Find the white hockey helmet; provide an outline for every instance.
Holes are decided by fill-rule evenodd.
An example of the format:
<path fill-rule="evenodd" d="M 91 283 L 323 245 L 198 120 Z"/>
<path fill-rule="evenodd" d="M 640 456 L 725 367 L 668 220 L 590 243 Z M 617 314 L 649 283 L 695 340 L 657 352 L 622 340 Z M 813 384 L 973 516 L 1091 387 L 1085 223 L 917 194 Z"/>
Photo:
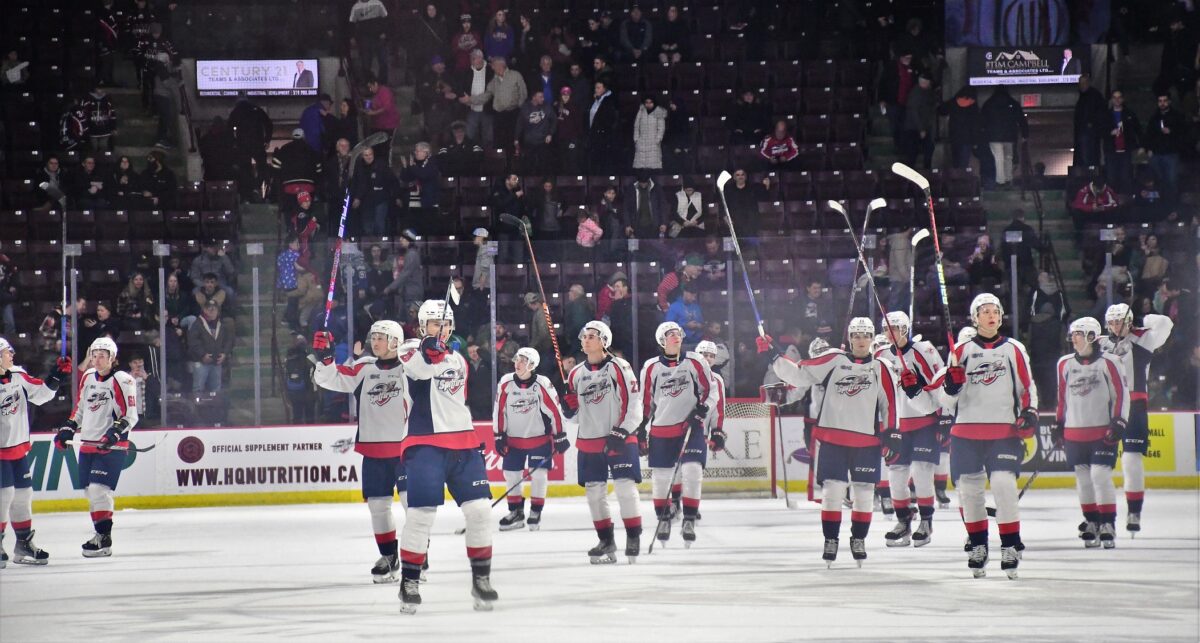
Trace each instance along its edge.
<path fill-rule="evenodd" d="M 522 347 L 515 354 L 514 359 L 523 357 L 529 362 L 531 371 L 537 369 L 540 363 L 540 354 L 534 349 L 530 347 Z"/>
<path fill-rule="evenodd" d="M 660 324 L 657 328 L 655 334 L 656 341 L 660 347 L 665 347 L 665 343 L 667 334 L 672 331 L 677 331 L 680 335 L 682 339 L 684 333 L 682 328 L 678 323 L 668 321 Z"/>
<path fill-rule="evenodd" d="M 612 332 L 608 325 L 601 321 L 595 320 L 587 323 L 581 330 L 579 334 L 579 339 L 582 340 L 588 331 L 592 331 L 598 334 L 604 349 L 608 349 L 611 343 L 612 337 Z"/>
<path fill-rule="evenodd" d="M 868 334 L 874 336 L 876 333 L 875 326 L 872 320 L 867 317 L 855 317 L 849 322 L 847 331 L 849 335 L 860 334 Z"/>
<path fill-rule="evenodd" d="M 808 353 L 810 358 L 816 357 L 826 352 L 831 348 L 825 339 L 818 337 L 809 342 Z"/>
<path fill-rule="evenodd" d="M 957 343 L 960 344 L 974 339 L 978 334 L 976 328 L 969 326 L 967 326 L 960 329 L 957 335 Z"/>
<path fill-rule="evenodd" d="M 371 335 L 380 334 L 386 336 L 389 340 L 388 346 L 390 350 L 398 350 L 399 346 L 404 342 L 403 328 L 398 322 L 390 320 L 380 320 L 371 325 L 368 335 L 369 339 Z"/>
<path fill-rule="evenodd" d="M 877 334 L 873 340 L 870 349 L 872 353 L 882 350 L 886 350 L 892 347 L 892 343 L 889 337 L 885 334 Z"/>
<path fill-rule="evenodd" d="M 444 320 L 450 322 L 452 329 L 454 326 L 454 314 L 453 309 L 448 307 L 445 300 L 437 299 L 431 299 L 423 302 L 419 308 L 418 313 L 418 320 L 420 327 L 421 333 L 424 334 L 428 321 L 435 321 Z"/>
<path fill-rule="evenodd" d="M 1115 322 L 1123 322 L 1127 327 L 1133 322 L 1133 314 L 1131 309 L 1126 303 L 1118 303 L 1108 307 L 1105 313 L 1105 323 L 1108 324 Z"/>
<path fill-rule="evenodd" d="M 14 348 L 8 340 L 4 337 L 0 337 L 0 353 L 8 351 L 15 352 Z"/>
<path fill-rule="evenodd" d="M 717 346 L 715 343 L 709 340 L 703 340 L 697 344 L 695 351 L 699 354 L 706 356 L 715 356 L 719 355 Z"/>
<path fill-rule="evenodd" d="M 975 297 L 970 305 L 969 312 L 972 323 L 977 323 L 977 318 L 979 310 L 985 305 L 995 305 L 998 309 L 1001 316 L 1004 314 L 1004 309 L 1000 299 L 993 294 L 989 293 L 981 293 Z"/>
<path fill-rule="evenodd" d="M 1082 333 L 1089 343 L 1094 342 L 1100 337 L 1103 331 L 1099 321 L 1092 317 L 1083 317 L 1072 322 L 1069 328 L 1068 336 L 1072 335 L 1077 332 Z"/>
<path fill-rule="evenodd" d="M 93 341 L 88 350 L 89 356 L 93 351 L 100 350 L 104 350 L 109 352 L 111 358 L 116 359 L 118 351 L 116 343 L 110 337 L 99 337 Z"/>
<path fill-rule="evenodd" d="M 887 325 L 896 330 L 898 334 L 907 336 L 911 326 L 911 322 L 907 314 L 902 311 L 895 311 L 887 313 L 886 317 Z"/>

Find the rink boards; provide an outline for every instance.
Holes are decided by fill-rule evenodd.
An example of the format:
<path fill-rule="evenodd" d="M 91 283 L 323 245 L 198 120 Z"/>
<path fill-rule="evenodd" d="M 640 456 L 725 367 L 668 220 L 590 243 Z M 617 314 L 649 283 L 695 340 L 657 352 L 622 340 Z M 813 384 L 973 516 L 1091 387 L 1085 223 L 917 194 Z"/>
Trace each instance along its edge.
<path fill-rule="evenodd" d="M 118 508 L 145 508 L 361 501 L 361 456 L 353 451 L 354 425 L 295 426 L 134 430 L 133 441 L 141 447 L 156 445 L 152 452 L 130 453 L 117 490 Z M 727 451 L 708 454 L 704 493 L 742 493 L 762 496 L 781 489 L 786 479 L 788 491 L 800 493 L 807 489 L 808 459 L 802 443 L 802 419 L 775 416 L 770 407 L 748 400 L 726 418 Z M 1151 413 L 1151 448 L 1145 463 L 1148 487 L 1200 488 L 1197 472 L 1197 436 L 1200 426 L 1197 413 Z M 86 510 L 75 450 L 55 451 L 51 434 L 35 434 L 31 454 L 35 506 L 41 511 Z M 1024 471 L 1040 470 L 1036 487 L 1067 487 L 1074 483 L 1061 449 L 1052 448 L 1048 424 L 1044 423 L 1038 437 L 1029 440 Z M 583 495 L 575 479 L 575 449 L 556 457 L 550 476 L 550 496 Z M 477 422 L 475 428 L 485 446 L 485 454 L 494 497 L 504 491 L 500 459 L 492 450 L 491 422 Z M 576 427 L 570 422 L 565 429 L 574 444 Z M 649 478 L 643 458 L 643 476 Z"/>

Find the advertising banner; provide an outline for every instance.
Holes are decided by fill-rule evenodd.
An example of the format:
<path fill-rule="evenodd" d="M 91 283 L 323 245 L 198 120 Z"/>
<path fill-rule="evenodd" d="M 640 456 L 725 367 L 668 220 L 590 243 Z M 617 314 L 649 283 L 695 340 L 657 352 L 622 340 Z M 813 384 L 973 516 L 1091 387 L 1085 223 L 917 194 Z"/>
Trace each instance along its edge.
<path fill-rule="evenodd" d="M 1049 84 L 1072 84 L 1077 83 L 1086 63 L 1081 57 L 1076 57 L 1070 48 L 1056 47 L 973 47 L 967 51 L 967 75 L 971 86 Z"/>
<path fill-rule="evenodd" d="M 316 96 L 320 85 L 317 59 L 283 59 L 279 60 L 196 60 L 196 82 L 197 94 L 202 97 L 233 97 L 243 91 L 250 96 L 286 97 L 303 96 Z"/>

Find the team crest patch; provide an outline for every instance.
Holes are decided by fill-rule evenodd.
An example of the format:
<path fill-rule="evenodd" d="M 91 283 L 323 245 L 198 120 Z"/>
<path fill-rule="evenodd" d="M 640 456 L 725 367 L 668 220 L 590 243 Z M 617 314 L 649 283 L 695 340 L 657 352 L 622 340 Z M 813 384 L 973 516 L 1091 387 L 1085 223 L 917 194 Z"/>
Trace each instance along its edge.
<path fill-rule="evenodd" d="M 376 383 L 368 392 L 368 398 L 371 404 L 382 407 L 389 403 L 391 400 L 401 393 L 401 387 L 394 381 Z"/>
<path fill-rule="evenodd" d="M 437 389 L 444 394 L 452 396 L 458 393 L 464 387 L 465 379 L 463 371 L 457 368 L 449 368 L 439 373 L 435 378 Z"/>
<path fill-rule="evenodd" d="M 86 401 L 89 411 L 96 412 L 102 407 L 111 399 L 108 391 L 98 391 L 89 395 Z"/>
<path fill-rule="evenodd" d="M 836 381 L 834 385 L 837 394 L 849 397 L 853 397 L 866 390 L 871 386 L 872 382 L 869 374 L 851 374 L 843 377 Z"/>
<path fill-rule="evenodd" d="M 998 359 L 990 362 L 983 362 L 978 364 L 968 372 L 969 377 L 972 384 L 990 385 L 996 381 L 1005 374 L 1007 369 L 1003 360 Z"/>
<path fill-rule="evenodd" d="M 1076 396 L 1081 397 L 1086 397 L 1100 385 L 1099 377 L 1094 373 L 1090 373 L 1089 375 L 1072 380 L 1070 384 L 1071 393 Z"/>
<path fill-rule="evenodd" d="M 11 416 L 16 414 L 18 410 L 19 395 L 13 393 L 0 398 L 0 416 Z"/>

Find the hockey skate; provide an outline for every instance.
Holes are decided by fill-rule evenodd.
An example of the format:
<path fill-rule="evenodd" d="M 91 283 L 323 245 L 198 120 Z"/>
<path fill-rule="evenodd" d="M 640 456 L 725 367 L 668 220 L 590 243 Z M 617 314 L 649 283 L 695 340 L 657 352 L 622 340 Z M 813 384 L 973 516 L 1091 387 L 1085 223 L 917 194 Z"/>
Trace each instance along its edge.
<path fill-rule="evenodd" d="M 860 569 L 863 565 L 863 561 L 868 557 L 865 548 L 865 540 L 861 538 L 852 538 L 850 540 L 850 545 L 852 556 Z"/>
<path fill-rule="evenodd" d="M 9 559 L 8 555 L 3 548 L 3 539 L 5 534 L 0 533 L 0 569 L 3 569 L 7 567 L 7 563 Z"/>
<path fill-rule="evenodd" d="M 911 527 L 911 521 L 899 521 L 890 531 L 885 534 L 886 547 L 904 547 L 910 545 Z"/>
<path fill-rule="evenodd" d="M 591 564 L 612 564 L 616 562 L 616 552 L 617 548 L 614 541 L 610 539 L 598 541 L 598 544 L 588 551 Z"/>
<path fill-rule="evenodd" d="M 921 519 L 917 529 L 912 535 L 912 543 L 914 547 L 921 547 L 930 543 L 932 528 L 932 523 L 930 519 Z"/>
<path fill-rule="evenodd" d="M 670 538 L 671 532 L 671 520 L 667 519 L 660 519 L 656 529 L 656 538 L 664 548 L 666 543 Z"/>
<path fill-rule="evenodd" d="M 540 521 L 541 511 L 531 511 L 528 518 L 527 524 L 530 531 L 538 531 L 540 528 Z"/>
<path fill-rule="evenodd" d="M 1127 517 L 1127 529 L 1132 539 L 1140 530 L 1140 513 L 1129 513 Z"/>
<path fill-rule="evenodd" d="M 112 540 L 110 535 L 97 533 L 89 540 L 82 544 L 82 555 L 89 558 L 104 557 L 111 556 L 111 552 Z"/>
<path fill-rule="evenodd" d="M 36 532 L 31 530 L 25 539 L 17 538 L 12 559 L 14 563 L 32 565 L 44 565 L 48 564 L 49 554 L 36 546 L 33 542 L 33 537 Z"/>
<path fill-rule="evenodd" d="M 827 568 L 831 568 L 833 563 L 836 559 L 838 551 L 839 543 L 838 539 L 827 538 L 825 540 L 822 558 L 826 562 Z"/>
<path fill-rule="evenodd" d="M 419 581 L 416 579 L 404 579 L 401 583 L 399 594 L 401 601 L 400 612 L 404 614 L 415 614 L 418 606 L 423 602 L 419 592 Z"/>
<path fill-rule="evenodd" d="M 628 564 L 635 564 L 640 553 L 640 536 L 633 536 L 627 535 L 625 554 Z"/>
<path fill-rule="evenodd" d="M 688 518 L 684 518 L 681 525 L 681 536 L 684 542 L 685 548 L 690 548 L 696 539 L 695 528 L 695 523 L 694 519 Z"/>
<path fill-rule="evenodd" d="M 499 520 L 499 531 L 507 531 L 521 529 L 525 528 L 525 515 L 522 509 L 512 510 L 508 515 Z"/>
<path fill-rule="evenodd" d="M 1021 553 L 1017 551 L 1016 547 L 1002 547 L 1002 553 L 1001 568 L 1010 580 L 1014 580 L 1018 578 L 1017 568 L 1021 557 Z"/>
<path fill-rule="evenodd" d="M 881 512 L 886 516 L 889 516 L 895 514 L 894 504 L 892 498 L 888 497 L 879 498 Z"/>
<path fill-rule="evenodd" d="M 1098 535 L 1100 544 L 1102 545 L 1104 549 L 1110 549 L 1115 548 L 1115 525 L 1108 523 L 1100 524 Z M 16 562 L 21 562 L 18 558 Z M 18 543 L 18 552 L 20 551 Z"/>
<path fill-rule="evenodd" d="M 397 582 L 399 579 L 400 562 L 397 554 L 390 554 L 379 558 L 371 570 L 372 577 L 375 584 L 383 584 Z"/>
<path fill-rule="evenodd" d="M 1085 548 L 1096 548 L 1100 546 L 1098 535 L 1100 528 L 1097 523 L 1088 521 L 1085 526 L 1079 537 L 1084 541 Z"/>
<path fill-rule="evenodd" d="M 1080 539 L 1085 539 L 1084 535 L 1088 528 L 1089 522 L 1085 520 L 1080 523 L 1077 528 L 1078 530 L 1078 535 Z"/>
<path fill-rule="evenodd" d="M 939 509 L 949 509 L 951 500 L 944 489 L 936 489 L 935 492 L 936 499 Z"/>
<path fill-rule="evenodd" d="M 490 586 L 490 575 L 473 575 L 472 580 L 472 587 L 471 594 L 474 600 L 474 609 L 477 611 L 492 611 L 494 601 L 498 600 L 498 593 Z"/>
<path fill-rule="evenodd" d="M 982 578 L 986 576 L 986 568 L 989 558 L 988 544 L 972 546 L 968 560 L 968 566 L 972 571 L 974 578 Z"/>

